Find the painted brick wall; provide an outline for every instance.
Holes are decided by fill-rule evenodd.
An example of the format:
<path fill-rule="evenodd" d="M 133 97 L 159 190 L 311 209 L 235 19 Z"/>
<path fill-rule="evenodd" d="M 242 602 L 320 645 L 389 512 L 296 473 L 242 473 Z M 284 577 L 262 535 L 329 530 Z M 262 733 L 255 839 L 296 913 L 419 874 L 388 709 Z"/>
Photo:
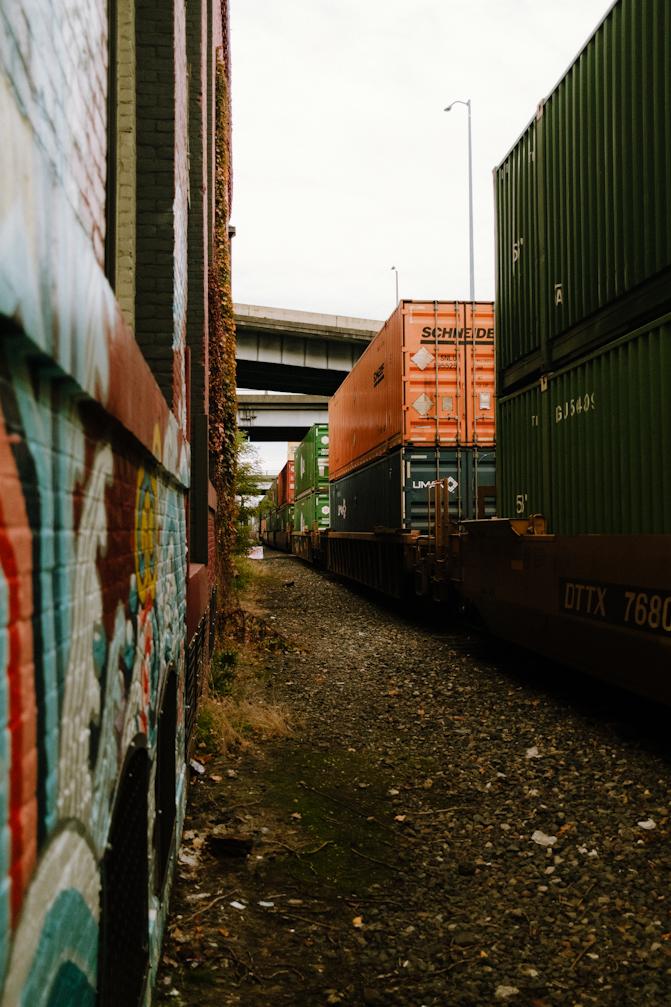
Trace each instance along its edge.
<path fill-rule="evenodd" d="M 94 249 L 98 264 L 103 264 L 105 228 L 107 53 L 107 6 L 104 0 L 71 3 L 59 0 L 47 4 L 39 0 L 5 0 L 0 8 L 0 63 L 9 69 L 8 79 L 16 103 L 39 143 L 44 160 L 57 177 L 62 191 Z"/>
<path fill-rule="evenodd" d="M 204 240 L 189 243 L 189 122 L 193 116 L 210 119 L 189 88 L 188 52 L 194 52 L 184 1 L 118 0 L 116 248 L 118 303 L 104 274 L 107 135 L 107 4 L 101 0 L 5 0 L 0 6 L 0 179 L 0 643 L 0 1003 L 15 1007 L 92 1006 L 100 975 L 101 867 L 123 767 L 130 752 L 145 748 L 149 754 L 147 896 L 150 980 L 157 965 L 167 905 L 155 895 L 153 844 L 156 720 L 164 682 L 173 667 L 178 677 L 176 832 L 179 837 L 185 799 L 184 715 L 187 579 L 185 504 L 191 468 L 186 429 L 185 348 L 190 276 L 204 275 Z M 221 8 L 214 0 L 199 57 L 209 66 L 212 38 L 221 36 Z M 135 315 L 143 352 L 127 324 Z M 198 393 L 205 410 L 206 381 Z"/>
<path fill-rule="evenodd" d="M 25 338 L 4 332 L 0 352 L 0 464 L 4 495 L 0 512 L 0 625 L 0 718 L 4 723 L 0 813 L 4 838 L 0 851 L 0 972 L 4 979 L 5 1003 L 41 1004 L 48 993 L 60 1004 L 57 972 L 67 965 L 84 1004 L 97 986 L 100 871 L 120 768 L 132 742 L 144 744 L 153 758 L 158 697 L 169 666 L 177 668 L 182 695 L 185 657 L 186 569 L 184 489 L 174 483 L 156 459 L 93 404 L 88 404 L 71 378 L 54 372 L 52 362 L 35 363 L 33 345 Z M 174 455 L 175 424 L 156 429 L 156 455 Z M 163 908 L 152 895 L 150 934 L 162 931 Z M 177 751 L 183 751 L 183 714 L 180 710 Z M 182 759 L 178 805 L 183 808 L 184 767 Z M 150 862 L 147 883 L 153 893 Z"/>

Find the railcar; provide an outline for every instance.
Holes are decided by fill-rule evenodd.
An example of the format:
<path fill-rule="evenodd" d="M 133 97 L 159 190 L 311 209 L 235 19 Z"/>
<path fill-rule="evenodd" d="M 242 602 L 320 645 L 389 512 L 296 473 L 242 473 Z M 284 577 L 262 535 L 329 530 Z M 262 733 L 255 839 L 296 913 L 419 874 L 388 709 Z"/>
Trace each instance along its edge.
<path fill-rule="evenodd" d="M 495 172 L 497 243 L 496 350 L 497 430 L 496 517 L 481 505 L 490 489 L 465 476 L 460 464 L 444 470 L 438 407 L 428 461 L 433 476 L 419 476 L 423 492 L 414 498 L 416 445 L 394 443 L 384 420 L 374 423 L 376 387 L 393 371 L 381 341 L 366 352 L 336 396 L 330 418 L 332 443 L 346 445 L 331 461 L 331 524 L 320 536 L 319 555 L 329 570 L 397 597 L 410 591 L 433 598 L 447 611 L 470 610 L 495 635 L 650 697 L 671 703 L 671 395 L 671 203 L 669 199 L 671 34 L 657 31 L 668 15 L 666 0 L 617 0 Z M 421 326 L 422 346 L 406 356 L 421 370 L 428 352 L 437 358 L 447 325 Z M 428 388 L 402 403 L 403 411 L 431 409 Z M 454 502 L 454 482 L 471 486 L 470 514 Z M 630 150 L 646 152 L 631 162 Z"/>

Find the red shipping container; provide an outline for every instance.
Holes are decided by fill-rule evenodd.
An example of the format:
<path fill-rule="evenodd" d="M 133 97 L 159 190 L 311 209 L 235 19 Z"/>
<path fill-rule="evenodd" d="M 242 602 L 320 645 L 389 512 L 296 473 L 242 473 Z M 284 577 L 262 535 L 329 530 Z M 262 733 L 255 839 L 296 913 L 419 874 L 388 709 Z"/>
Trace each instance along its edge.
<path fill-rule="evenodd" d="M 495 444 L 495 396 L 494 307 L 492 302 L 436 302 L 402 301 L 329 402 L 329 468 L 331 481 L 387 453 L 397 445 L 491 447 Z"/>
<path fill-rule="evenodd" d="M 286 464 L 277 477 L 277 506 L 278 508 L 286 504 L 290 504 L 294 502 L 295 488 L 295 475 L 294 460 L 292 459 Z"/>

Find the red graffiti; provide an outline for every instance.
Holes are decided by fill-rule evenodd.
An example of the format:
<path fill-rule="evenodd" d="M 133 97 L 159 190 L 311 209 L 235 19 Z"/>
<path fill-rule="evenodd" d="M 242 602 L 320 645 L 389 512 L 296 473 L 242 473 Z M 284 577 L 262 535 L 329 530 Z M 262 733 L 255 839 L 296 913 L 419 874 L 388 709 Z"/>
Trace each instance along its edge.
<path fill-rule="evenodd" d="M 19 479 L 7 435 L 0 418 L 0 470 L 3 475 L 3 493 L 0 502 L 0 564 L 6 582 L 7 600 L 7 665 L 5 670 L 8 696 L 7 727 L 10 738 L 9 797 L 9 827 L 11 842 L 9 874 L 11 886 L 11 905 L 12 925 L 16 924 L 24 893 L 36 862 L 37 844 L 37 766 L 36 729 L 37 723 L 34 672 L 32 626 L 33 606 L 31 576 L 32 568 L 32 538 Z"/>

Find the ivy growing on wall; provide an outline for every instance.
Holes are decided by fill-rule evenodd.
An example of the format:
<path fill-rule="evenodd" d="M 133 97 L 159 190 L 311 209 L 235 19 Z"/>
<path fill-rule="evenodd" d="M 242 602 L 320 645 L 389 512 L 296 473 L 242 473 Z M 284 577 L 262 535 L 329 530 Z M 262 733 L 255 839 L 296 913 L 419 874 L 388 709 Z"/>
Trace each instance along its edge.
<path fill-rule="evenodd" d="M 231 155 L 230 150 L 230 94 L 225 62 L 218 61 L 216 75 L 215 188 L 215 205 L 213 250 L 209 275 L 210 430 L 210 468 L 214 487 L 217 493 L 217 509 L 215 521 L 216 552 L 217 636 L 222 635 L 231 602 L 231 585 L 233 574 L 233 559 L 236 536 L 236 434 L 237 412 L 236 383 L 236 340 L 231 285 L 231 261 L 229 232 Z"/>

